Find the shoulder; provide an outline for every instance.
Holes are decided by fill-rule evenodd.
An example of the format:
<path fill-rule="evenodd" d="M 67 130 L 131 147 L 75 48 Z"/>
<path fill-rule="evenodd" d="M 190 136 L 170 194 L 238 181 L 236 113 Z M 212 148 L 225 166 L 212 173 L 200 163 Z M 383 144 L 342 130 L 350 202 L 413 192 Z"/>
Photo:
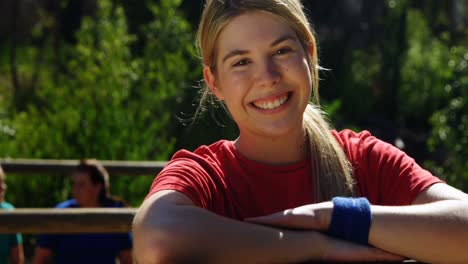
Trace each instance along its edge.
<path fill-rule="evenodd" d="M 182 150 L 175 153 L 171 159 L 160 173 L 157 178 L 163 177 L 172 177 L 175 179 L 179 179 L 183 178 L 188 179 L 197 179 L 201 182 L 207 179 L 222 177 L 224 169 L 226 164 L 231 162 L 236 159 L 234 152 L 235 148 L 232 141 L 221 140 L 207 146 L 201 146 L 194 151 Z"/>
<path fill-rule="evenodd" d="M 345 130 L 338 131 L 332 130 L 332 134 L 335 138 L 345 153 L 349 157 L 347 158 L 352 158 L 356 155 L 374 145 L 379 142 L 383 142 L 371 135 L 370 131 L 364 130 L 360 132 L 355 132 L 349 129 L 343 129 Z"/>
<path fill-rule="evenodd" d="M 375 163 L 390 162 L 400 163 L 396 161 L 406 160 L 409 162 L 414 162 L 406 153 L 389 143 L 379 139 L 374 136 L 368 131 L 364 130 L 360 132 L 355 132 L 348 129 L 340 131 L 332 131 L 332 133 L 347 157 L 352 164 L 355 165 L 359 163 L 367 162 L 371 165 L 375 165 Z"/>
<path fill-rule="evenodd" d="M 332 134 L 341 146 L 345 145 L 349 143 L 358 143 L 363 140 L 369 139 L 370 138 L 374 138 L 369 131 L 365 130 L 364 130 L 360 132 L 355 132 L 349 129 L 345 129 L 340 131 L 332 130 Z"/>
<path fill-rule="evenodd" d="M 71 200 L 67 200 L 60 203 L 55 207 L 57 208 L 74 208 L 78 207 L 78 205 L 75 199 L 69 199 Z"/>
<path fill-rule="evenodd" d="M 220 158 L 220 155 L 231 149 L 232 143 L 231 141 L 223 140 L 215 142 L 210 145 L 203 145 L 199 147 L 192 152 L 184 149 L 179 151 L 174 154 L 171 160 L 174 160 L 184 158 L 196 158 L 209 159 L 216 160 Z"/>
<path fill-rule="evenodd" d="M 174 154 L 172 158 L 154 180 L 147 197 L 161 190 L 175 190 L 184 194 L 188 197 L 197 205 L 204 208 L 209 208 L 210 201 L 223 190 L 225 189 L 225 176 L 226 164 L 235 160 L 234 153 L 234 146 L 232 141 L 221 140 L 207 146 L 202 146 L 193 151 L 181 150 Z"/>
<path fill-rule="evenodd" d="M 175 153 L 172 158 L 167 164 L 166 168 L 171 168 L 183 166 L 194 166 L 199 167 L 199 166 L 211 168 L 219 167 L 221 163 L 222 164 L 227 160 L 234 158 L 233 148 L 234 148 L 232 141 L 221 140 L 209 145 L 205 145 L 198 147 L 195 151 L 181 150 Z"/>

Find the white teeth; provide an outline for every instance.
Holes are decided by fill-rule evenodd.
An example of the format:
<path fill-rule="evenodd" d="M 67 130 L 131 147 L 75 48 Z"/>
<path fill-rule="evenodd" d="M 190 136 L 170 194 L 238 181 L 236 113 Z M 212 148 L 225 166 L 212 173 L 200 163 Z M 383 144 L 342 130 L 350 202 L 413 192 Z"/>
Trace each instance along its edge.
<path fill-rule="evenodd" d="M 288 95 L 284 95 L 284 96 L 277 99 L 273 101 L 267 102 L 263 101 L 257 102 L 252 103 L 257 107 L 263 109 L 272 109 L 278 107 L 284 103 L 288 98 Z"/>

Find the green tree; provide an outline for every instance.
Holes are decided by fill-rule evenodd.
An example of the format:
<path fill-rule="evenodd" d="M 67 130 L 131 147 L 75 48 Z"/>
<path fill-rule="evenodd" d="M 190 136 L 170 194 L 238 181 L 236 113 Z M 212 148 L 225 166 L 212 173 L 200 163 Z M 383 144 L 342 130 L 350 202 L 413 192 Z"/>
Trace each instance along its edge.
<path fill-rule="evenodd" d="M 376 111 L 387 116 L 387 127 L 395 130 L 399 135 L 418 142 L 423 148 L 416 151 L 427 153 L 419 156 L 428 168 L 449 183 L 466 190 L 468 186 L 468 165 L 465 160 L 468 155 L 468 122 L 467 90 L 468 82 L 468 50 L 464 44 L 467 40 L 467 32 L 462 32 L 462 37 L 455 39 L 451 32 L 445 31 L 436 32 L 431 28 L 423 11 L 409 6 L 405 1 L 388 1 L 390 7 L 386 17 L 382 21 L 387 25 L 393 24 L 401 30 L 389 31 L 388 43 L 376 43 L 365 49 L 354 51 L 349 73 L 345 80 L 350 85 L 343 87 L 343 106 L 340 110 L 346 116 L 360 124 L 369 114 Z M 389 106 L 390 101 L 394 101 L 394 107 Z M 437 17 L 444 17 L 442 11 Z"/>
<path fill-rule="evenodd" d="M 450 57 L 447 63 L 446 67 L 453 72 L 452 78 L 444 84 L 444 89 L 450 96 L 449 102 L 442 108 L 434 113 L 430 120 L 433 127 L 431 137 L 428 142 L 430 149 L 442 156 L 440 160 L 429 162 L 427 164 L 448 182 L 463 190 L 468 190 L 468 164 L 466 160 L 468 156 L 468 57 L 468 47 L 460 45 L 450 48 Z"/>
<path fill-rule="evenodd" d="M 466 43 L 468 36 L 466 31 L 460 39 L 455 39 L 450 31 L 443 31 L 436 35 L 430 29 L 422 12 L 411 9 L 408 15 L 408 28 L 407 32 L 408 48 L 402 70 L 401 100 L 402 104 L 401 111 L 407 123 L 419 124 L 423 123 L 422 127 L 429 125 L 430 132 L 427 143 L 430 151 L 434 153 L 431 160 L 426 161 L 426 166 L 439 176 L 451 184 L 466 191 L 468 187 L 468 165 L 466 161 L 468 145 L 468 99 L 468 48 L 461 43 Z M 444 17 L 443 13 L 438 17 Z"/>
<path fill-rule="evenodd" d="M 0 151 L 0 156 L 30 158 L 78 159 L 88 157 L 106 160 L 166 160 L 173 151 L 175 140 L 172 123 L 177 120 L 173 112 L 176 106 L 174 103 L 184 90 L 189 79 L 191 68 L 189 64 L 193 54 L 191 29 L 176 9 L 181 2 L 164 0 L 150 6 L 155 19 L 143 30 L 146 34 L 143 51 L 140 57 L 132 54 L 130 47 L 134 37 L 128 34 L 126 19 L 122 8 L 106 0 L 98 2 L 99 6 L 94 17 L 85 17 L 76 36 L 76 44 L 62 46 L 60 63 L 63 67 L 56 72 L 52 65 L 43 65 L 41 72 L 42 78 L 35 95 L 34 102 L 26 106 L 25 110 L 14 112 L 10 122 L 5 121 L 5 125 L 14 128 L 14 135 L 1 134 L 0 141 L 3 147 Z M 12 185 L 18 188 L 11 192 L 19 205 L 38 206 L 51 206 L 68 195 L 63 180 L 55 180 L 60 177 L 49 178 L 32 177 L 10 177 Z M 111 185 L 114 193 L 122 196 L 137 206 L 147 192 L 153 177 L 120 177 L 111 179 Z M 23 196 L 32 197 L 28 193 L 37 193 L 40 198 L 33 201 L 21 200 Z"/>

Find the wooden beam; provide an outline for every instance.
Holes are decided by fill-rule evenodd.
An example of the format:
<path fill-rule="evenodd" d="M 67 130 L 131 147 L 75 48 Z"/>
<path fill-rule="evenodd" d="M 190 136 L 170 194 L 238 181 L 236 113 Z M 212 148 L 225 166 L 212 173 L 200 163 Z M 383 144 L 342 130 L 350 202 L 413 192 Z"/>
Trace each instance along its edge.
<path fill-rule="evenodd" d="M 22 174 L 27 173 L 38 174 L 65 175 L 69 175 L 75 166 L 79 164 L 79 160 L 58 160 L 36 159 L 0 159 L 0 164 L 6 173 L 15 173 Z M 163 169 L 167 162 L 163 161 L 112 161 L 102 160 L 104 161 L 99 161 L 107 170 L 111 176 L 116 175 L 149 175 L 154 176 Z"/>
<path fill-rule="evenodd" d="M 114 233 L 127 232 L 131 231 L 132 222 L 137 210 L 136 208 L 75 208 L 69 209 L 43 208 L 37 209 L 32 209 L 0 210 L 0 233 L 16 233 L 18 232 L 28 234 L 59 233 Z"/>

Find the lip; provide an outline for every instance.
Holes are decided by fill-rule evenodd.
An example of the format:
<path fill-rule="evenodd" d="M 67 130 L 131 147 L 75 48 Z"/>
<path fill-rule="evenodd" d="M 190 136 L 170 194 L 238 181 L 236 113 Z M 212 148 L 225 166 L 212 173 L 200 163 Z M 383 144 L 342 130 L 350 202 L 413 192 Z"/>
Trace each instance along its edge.
<path fill-rule="evenodd" d="M 248 106 L 256 111 L 263 113 L 276 113 L 281 111 L 288 106 L 291 102 L 294 95 L 295 94 L 291 91 L 286 91 L 288 92 L 283 92 L 271 95 L 257 99 L 249 103 Z M 261 101 L 271 101 L 275 100 L 284 96 L 284 94 L 288 96 L 287 100 L 281 105 L 275 108 L 271 109 L 263 109 L 258 107 L 254 105 L 254 102 Z"/>

